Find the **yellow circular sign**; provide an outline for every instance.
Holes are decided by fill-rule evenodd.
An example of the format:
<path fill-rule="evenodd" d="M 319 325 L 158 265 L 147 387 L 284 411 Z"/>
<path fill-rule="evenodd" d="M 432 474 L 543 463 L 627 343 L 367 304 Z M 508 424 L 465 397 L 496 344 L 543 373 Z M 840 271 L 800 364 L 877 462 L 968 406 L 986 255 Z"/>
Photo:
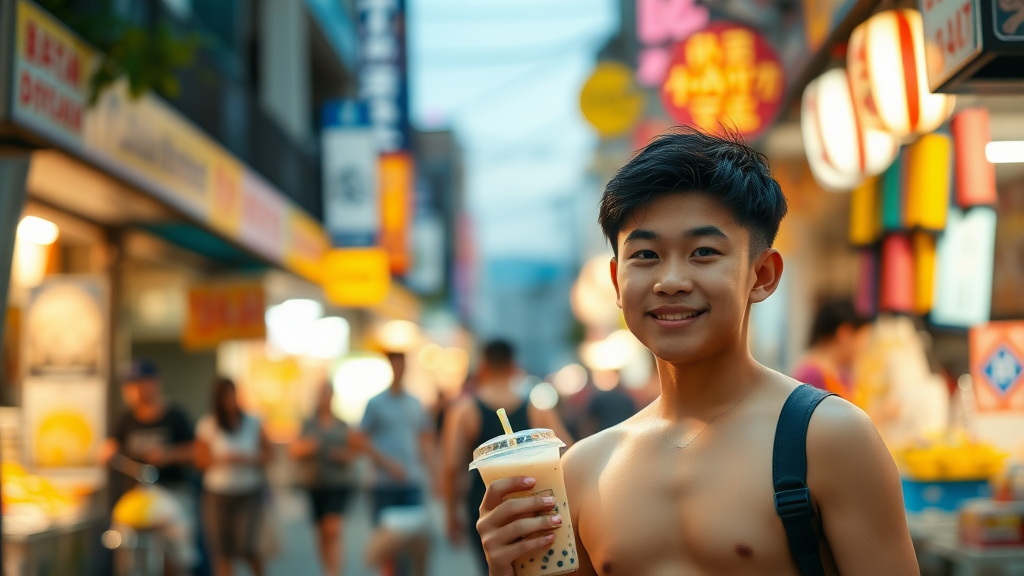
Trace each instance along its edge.
<path fill-rule="evenodd" d="M 598 64 L 594 71 L 583 87 L 580 96 L 580 106 L 583 115 L 602 137 L 610 138 L 622 135 L 633 127 L 642 114 L 644 106 L 644 96 L 634 83 L 632 70 L 623 64 L 612 62 L 603 62 Z"/>

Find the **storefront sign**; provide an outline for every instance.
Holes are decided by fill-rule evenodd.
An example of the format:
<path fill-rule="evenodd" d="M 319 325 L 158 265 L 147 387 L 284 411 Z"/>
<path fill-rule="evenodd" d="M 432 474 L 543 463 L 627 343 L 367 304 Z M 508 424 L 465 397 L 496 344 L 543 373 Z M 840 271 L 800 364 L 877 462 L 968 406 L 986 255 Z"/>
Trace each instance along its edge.
<path fill-rule="evenodd" d="M 367 307 L 381 304 L 387 297 L 391 283 L 389 260 L 388 252 L 380 248 L 338 248 L 330 251 L 324 259 L 323 285 L 326 297 L 332 303 L 339 306 Z"/>
<path fill-rule="evenodd" d="M 85 43 L 29 1 L 18 2 L 13 75 L 12 115 L 14 120 L 62 144 L 76 146 L 80 143 L 88 97 L 89 80 L 93 67 L 93 53 Z"/>
<path fill-rule="evenodd" d="M 322 146 L 324 221 L 333 244 L 337 246 L 373 246 L 380 231 L 380 193 L 378 181 L 378 154 L 368 104 L 355 100 L 337 100 L 325 104 L 322 114 Z"/>
<path fill-rule="evenodd" d="M 182 338 L 184 348 L 192 350 L 213 348 L 222 342 L 232 340 L 263 339 L 266 334 L 265 319 L 265 296 L 262 284 L 257 283 L 199 286 L 188 290 L 188 314 Z"/>
<path fill-rule="evenodd" d="M 708 8 L 694 0 L 637 0 L 636 5 L 637 38 L 642 46 L 638 54 L 636 78 L 638 83 L 647 87 L 660 86 L 664 80 L 671 58 L 671 44 L 686 39 L 692 34 L 705 28 L 710 20 L 710 12 Z"/>
<path fill-rule="evenodd" d="M 82 481 L 98 483 L 101 479 L 97 450 L 105 437 L 105 415 L 108 368 L 108 292 L 102 278 L 87 276 L 57 276 L 49 278 L 31 292 L 24 314 L 22 331 L 23 416 L 26 462 L 33 468 L 72 473 Z"/>
<path fill-rule="evenodd" d="M 928 76 L 933 86 L 944 82 L 981 52 L 981 25 L 978 0 L 922 0 L 921 4 L 924 26 L 924 36 L 927 49 Z"/>
<path fill-rule="evenodd" d="M 978 409 L 982 411 L 1005 410 L 1024 410 L 1024 322 L 1020 321 L 994 322 L 973 328 L 969 334 L 970 363 Z"/>
<path fill-rule="evenodd" d="M 388 252 L 392 273 L 400 275 L 405 274 L 409 269 L 411 262 L 409 246 L 409 235 L 412 221 L 414 176 L 413 171 L 413 163 L 411 155 L 404 153 L 381 154 L 380 161 L 381 212 L 381 231 L 379 245 Z"/>
<path fill-rule="evenodd" d="M 372 123 L 379 153 L 409 150 L 409 132 L 405 21 L 405 0 L 361 0 L 357 5 L 361 46 L 359 78 L 360 98 L 368 103 Z"/>
<path fill-rule="evenodd" d="M 988 322 L 990 318 L 996 222 L 996 215 L 993 209 L 986 207 L 977 207 L 965 212 L 954 208 L 949 211 L 946 229 L 937 241 L 937 272 L 933 310 L 930 319 L 934 325 L 967 328 Z"/>
<path fill-rule="evenodd" d="M 682 124 L 694 125 L 706 131 L 719 132 L 723 126 L 736 130 L 748 139 L 756 139 L 771 125 L 780 110 L 785 84 L 782 66 L 773 48 L 761 34 L 745 26 L 731 23 L 717 22 L 675 46 L 668 75 L 662 87 L 662 102 L 674 120 Z"/>
<path fill-rule="evenodd" d="M 583 115 L 602 137 L 609 138 L 620 136 L 632 128 L 643 113 L 645 95 L 633 83 L 632 71 L 624 65 L 616 62 L 600 62 L 584 85 L 580 97 L 580 107 Z"/>
<path fill-rule="evenodd" d="M 309 279 L 318 278 L 320 261 L 329 246 L 322 228 L 274 187 L 248 169 L 220 145 L 154 94 L 131 98 L 123 81 L 105 91 L 94 107 L 88 107 L 89 81 L 98 54 L 62 24 L 30 1 L 18 1 L 11 98 L 13 121 L 130 183 L 273 262 L 287 266 Z M 378 112 L 385 115 L 388 111 L 378 107 Z"/>

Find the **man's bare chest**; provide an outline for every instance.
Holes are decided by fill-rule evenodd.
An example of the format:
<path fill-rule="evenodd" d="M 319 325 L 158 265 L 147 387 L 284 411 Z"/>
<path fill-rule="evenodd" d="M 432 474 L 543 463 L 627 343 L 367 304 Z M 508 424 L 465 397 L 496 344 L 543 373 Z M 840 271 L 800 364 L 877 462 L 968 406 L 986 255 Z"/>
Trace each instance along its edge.
<path fill-rule="evenodd" d="M 709 573 L 792 574 L 785 533 L 774 509 L 771 475 L 771 438 L 766 445 L 758 441 L 735 444 L 717 442 L 719 450 L 681 450 L 654 442 L 638 443 L 634 450 L 619 452 L 610 459 L 595 482 L 573 506 L 579 506 L 578 532 L 598 574 L 605 576 L 624 574 L 643 576 Z"/>

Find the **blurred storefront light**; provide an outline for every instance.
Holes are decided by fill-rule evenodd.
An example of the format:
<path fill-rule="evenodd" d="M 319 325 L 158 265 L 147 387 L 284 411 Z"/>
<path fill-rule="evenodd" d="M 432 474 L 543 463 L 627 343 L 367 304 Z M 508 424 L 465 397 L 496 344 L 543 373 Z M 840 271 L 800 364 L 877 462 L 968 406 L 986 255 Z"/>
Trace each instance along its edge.
<path fill-rule="evenodd" d="M 48 264 L 50 248 L 59 237 L 59 229 L 57 225 L 47 220 L 33 216 L 25 216 L 20 222 L 17 229 L 14 258 L 12 269 L 12 278 L 15 285 L 28 288 L 38 286 L 43 282 Z"/>
<path fill-rule="evenodd" d="M 609 391 L 615 388 L 620 382 L 620 376 L 618 372 L 614 370 L 595 370 L 593 373 L 593 379 L 594 385 L 598 390 L 605 391 Z"/>
<path fill-rule="evenodd" d="M 643 347 L 635 337 L 627 330 L 617 330 L 603 340 L 584 343 L 580 348 L 580 356 L 583 364 L 592 370 L 620 370 L 636 357 Z"/>
<path fill-rule="evenodd" d="M 349 351 L 350 339 L 350 325 L 346 319 L 339 317 L 326 317 L 315 321 L 312 326 L 312 333 L 306 354 L 315 358 L 326 359 L 333 359 L 343 356 Z"/>
<path fill-rule="evenodd" d="M 985 147 L 985 156 L 990 163 L 1024 163 L 1024 140 L 1020 141 L 997 141 L 989 142 Z"/>
<path fill-rule="evenodd" d="M 315 300 L 303 299 L 293 299 L 271 307 L 267 311 L 265 317 L 268 342 L 270 346 L 291 355 L 303 355 L 317 344 L 316 340 L 315 323 L 322 318 L 324 310 L 321 304 Z"/>
<path fill-rule="evenodd" d="M 332 380 L 335 395 L 332 404 L 332 410 L 340 419 L 355 426 L 360 422 L 370 399 L 387 389 L 392 383 L 394 376 L 390 363 L 384 356 L 377 354 L 360 353 L 348 355 L 340 360 Z"/>
<path fill-rule="evenodd" d="M 405 320 L 391 320 L 381 326 L 378 332 L 378 338 L 382 346 L 388 351 L 401 352 L 407 352 L 413 349 L 417 343 L 420 335 L 419 327 L 415 323 Z"/>
<path fill-rule="evenodd" d="M 610 277 L 609 264 L 612 254 L 605 254 L 590 259 L 583 266 L 571 292 L 571 305 L 575 315 L 586 326 L 612 328 L 618 326 L 621 314 L 616 304 L 616 293 Z"/>
<path fill-rule="evenodd" d="M 578 364 L 573 363 L 565 366 L 556 372 L 551 379 L 557 391 L 564 396 L 570 396 L 579 392 L 586 386 L 587 380 L 587 373 L 585 368 Z"/>
<path fill-rule="evenodd" d="M 443 366 L 444 360 L 444 351 L 442 347 L 434 343 L 430 343 L 421 348 L 417 356 L 422 367 L 431 372 L 439 369 Z"/>
<path fill-rule="evenodd" d="M 558 403 L 559 399 L 559 395 L 555 388 L 550 384 L 546 382 L 541 382 L 533 387 L 529 395 L 530 402 L 536 408 L 542 410 L 549 410 L 554 408 Z"/>

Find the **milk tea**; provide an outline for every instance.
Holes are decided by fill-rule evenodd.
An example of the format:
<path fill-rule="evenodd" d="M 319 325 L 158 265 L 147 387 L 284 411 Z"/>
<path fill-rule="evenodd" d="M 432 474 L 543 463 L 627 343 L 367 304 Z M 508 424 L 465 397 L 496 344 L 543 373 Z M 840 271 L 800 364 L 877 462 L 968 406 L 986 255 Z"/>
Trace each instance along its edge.
<path fill-rule="evenodd" d="M 517 576 L 533 576 L 566 574 L 575 571 L 578 565 L 574 536 L 560 461 L 560 447 L 562 443 L 549 431 L 534 430 L 512 436 L 522 439 L 521 435 L 534 433 L 531 440 L 496 450 L 474 460 L 474 467 L 478 468 L 484 483 L 489 486 L 493 481 L 514 476 L 534 477 L 537 481 L 532 490 L 513 494 L 508 497 L 554 496 L 556 504 L 554 509 L 543 514 L 551 515 L 560 514 L 562 518 L 562 525 L 552 531 L 556 538 L 547 548 L 530 552 L 515 560 L 514 569 Z M 475 455 L 485 447 L 501 440 L 495 439 L 478 449 Z M 542 434 L 542 438 L 536 438 L 538 431 Z"/>

